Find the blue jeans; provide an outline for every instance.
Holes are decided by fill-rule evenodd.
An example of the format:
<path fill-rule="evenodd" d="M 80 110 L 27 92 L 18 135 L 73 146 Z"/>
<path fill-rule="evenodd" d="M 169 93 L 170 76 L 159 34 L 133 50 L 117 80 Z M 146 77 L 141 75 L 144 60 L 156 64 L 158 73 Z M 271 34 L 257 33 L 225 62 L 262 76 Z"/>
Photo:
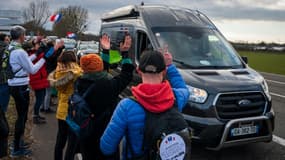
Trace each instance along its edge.
<path fill-rule="evenodd" d="M 6 83 L 2 84 L 0 84 L 0 104 L 1 108 L 5 113 L 7 110 L 8 106 L 10 97 L 9 88 L 8 84 Z"/>
<path fill-rule="evenodd" d="M 8 122 L 7 122 L 5 114 L 1 108 L 0 111 L 0 160 L 3 157 L 7 156 L 8 152 L 8 143 L 9 129 Z"/>
<path fill-rule="evenodd" d="M 47 87 L 49 88 L 46 88 L 46 92 L 44 100 L 44 105 L 40 108 L 43 108 L 45 110 L 49 109 L 50 105 L 51 97 L 52 88 L 51 87 Z"/>
<path fill-rule="evenodd" d="M 34 105 L 34 115 L 37 116 L 39 115 L 40 106 L 43 105 L 46 91 L 46 89 L 38 89 L 40 90 L 35 90 L 35 93 L 36 101 Z"/>

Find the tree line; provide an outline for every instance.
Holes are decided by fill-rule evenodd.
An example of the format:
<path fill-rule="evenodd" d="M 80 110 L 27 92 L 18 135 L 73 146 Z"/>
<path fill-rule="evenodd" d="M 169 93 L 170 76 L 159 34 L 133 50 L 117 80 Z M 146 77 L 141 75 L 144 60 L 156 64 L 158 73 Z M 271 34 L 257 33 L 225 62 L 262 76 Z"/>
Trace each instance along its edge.
<path fill-rule="evenodd" d="M 48 1 L 44 0 L 35 0 L 31 2 L 30 2 L 28 7 L 23 10 L 23 16 L 24 22 L 23 26 L 27 29 L 28 34 L 39 35 L 55 35 L 61 37 L 65 37 L 67 32 L 71 32 L 74 33 L 80 37 L 82 37 L 85 35 L 83 34 L 88 28 L 88 10 L 82 7 L 77 5 L 58 8 L 55 13 L 56 14 L 61 14 L 62 18 L 57 22 L 53 24 L 52 29 L 51 31 L 46 30 L 43 26 L 49 22 L 49 18 L 51 17 L 52 13 L 50 9 Z"/>

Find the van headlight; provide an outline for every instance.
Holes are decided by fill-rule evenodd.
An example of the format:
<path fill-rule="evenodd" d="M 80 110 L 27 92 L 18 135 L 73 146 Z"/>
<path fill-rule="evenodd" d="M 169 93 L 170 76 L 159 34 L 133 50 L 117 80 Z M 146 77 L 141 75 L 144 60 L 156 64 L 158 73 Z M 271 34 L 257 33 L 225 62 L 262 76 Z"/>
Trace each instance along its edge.
<path fill-rule="evenodd" d="M 189 85 L 186 86 L 188 87 L 190 94 L 189 99 L 191 102 L 200 103 L 204 103 L 206 100 L 208 96 L 207 92 L 205 90 L 193 87 Z"/>
<path fill-rule="evenodd" d="M 263 80 L 261 84 L 262 87 L 265 93 L 269 100 L 270 98 L 271 100 L 271 96 L 270 95 L 268 86 L 265 80 Z"/>

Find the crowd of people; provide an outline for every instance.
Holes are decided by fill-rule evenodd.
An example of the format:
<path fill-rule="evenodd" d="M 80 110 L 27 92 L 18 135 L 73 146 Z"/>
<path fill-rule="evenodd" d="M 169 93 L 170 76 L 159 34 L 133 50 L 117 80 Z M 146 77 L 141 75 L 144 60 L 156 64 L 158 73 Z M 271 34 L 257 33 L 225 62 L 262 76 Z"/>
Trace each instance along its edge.
<path fill-rule="evenodd" d="M 181 76 L 172 61 L 172 57 L 170 53 L 166 52 L 162 53 L 157 51 L 148 50 L 143 52 L 136 69 L 131 59 L 129 51 L 133 44 L 131 36 L 126 34 L 123 41 L 120 44 L 120 52 L 122 57 L 120 74 L 114 76 L 110 75 L 110 52 L 111 44 L 109 35 L 103 34 L 100 40 L 101 52 L 97 54 L 87 54 L 78 59 L 73 50 L 65 50 L 64 43 L 61 39 L 55 40 L 46 38 L 38 37 L 27 42 L 25 40 L 25 28 L 18 26 L 11 27 L 10 37 L 2 33 L 0 35 L 0 56 L 1 60 L 0 77 L 0 107 L 1 123 L 0 130 L 0 159 L 5 158 L 8 154 L 8 140 L 9 130 L 8 123 L 5 117 L 9 103 L 10 96 L 14 98 L 17 115 L 13 140 L 11 144 L 10 156 L 15 157 L 31 155 L 32 151 L 28 147 L 33 144 L 27 144 L 23 138 L 30 102 L 30 87 L 34 93 L 35 99 L 33 111 L 33 123 L 36 125 L 41 125 L 48 122 L 39 112 L 50 113 L 54 112 L 50 106 L 51 93 L 53 89 L 57 89 L 57 95 L 58 99 L 55 117 L 58 123 L 57 136 L 55 141 L 54 154 L 54 160 L 73 160 L 76 153 L 81 153 L 84 160 L 105 159 L 132 159 L 142 157 L 146 154 L 146 148 L 143 146 L 145 118 L 146 111 L 156 113 L 161 113 L 173 107 L 175 103 L 180 112 L 186 103 L 190 94 Z M 69 103 L 69 98 L 75 90 L 82 95 L 92 86 L 85 99 L 96 120 L 93 128 L 88 136 L 82 139 L 72 132 L 69 125 L 66 120 L 68 113 Z M 142 79 L 141 83 L 131 88 L 132 94 L 136 101 L 129 98 L 125 98 L 120 101 L 119 94 L 129 85 L 133 78 L 133 74 L 135 69 Z M 123 146 L 120 148 L 120 143 L 123 139 Z"/>

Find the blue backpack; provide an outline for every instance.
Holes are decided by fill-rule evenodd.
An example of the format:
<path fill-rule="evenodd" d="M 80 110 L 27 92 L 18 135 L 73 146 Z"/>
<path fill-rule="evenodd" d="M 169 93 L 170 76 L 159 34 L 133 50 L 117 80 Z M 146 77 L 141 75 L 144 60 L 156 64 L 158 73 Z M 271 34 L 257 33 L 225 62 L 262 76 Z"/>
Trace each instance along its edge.
<path fill-rule="evenodd" d="M 94 88 L 95 84 L 94 82 L 81 96 L 79 93 L 76 86 L 77 86 L 77 80 L 75 83 L 74 92 L 69 98 L 68 105 L 69 103 L 68 110 L 68 116 L 66 117 L 66 121 L 72 131 L 76 134 L 79 139 L 83 140 L 90 136 L 95 127 L 95 114 L 91 111 L 90 107 L 86 101 L 85 100 L 86 97 L 91 91 Z"/>

